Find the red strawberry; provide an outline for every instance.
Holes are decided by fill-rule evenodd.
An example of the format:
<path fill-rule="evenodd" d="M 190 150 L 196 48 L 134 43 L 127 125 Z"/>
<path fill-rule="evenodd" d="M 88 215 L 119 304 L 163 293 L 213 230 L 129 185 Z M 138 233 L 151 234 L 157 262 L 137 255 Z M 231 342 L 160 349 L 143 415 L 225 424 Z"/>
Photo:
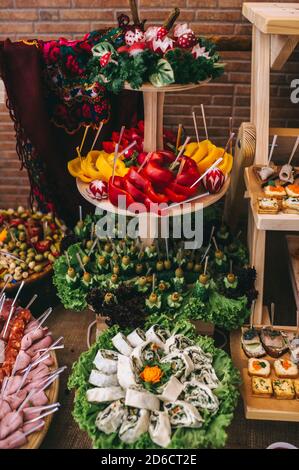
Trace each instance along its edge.
<path fill-rule="evenodd" d="M 164 27 L 163 26 L 161 27 L 157 30 L 156 37 L 156 39 L 162 39 L 168 34 L 168 30 Z"/>
<path fill-rule="evenodd" d="M 192 47 L 196 44 L 196 38 L 194 33 L 193 32 L 190 32 L 183 34 L 177 39 L 177 43 L 178 47 L 185 49 L 188 49 Z"/>
<path fill-rule="evenodd" d="M 111 52 L 108 52 L 104 54 L 100 59 L 100 66 L 102 67 L 106 67 L 110 61 L 111 57 Z"/>

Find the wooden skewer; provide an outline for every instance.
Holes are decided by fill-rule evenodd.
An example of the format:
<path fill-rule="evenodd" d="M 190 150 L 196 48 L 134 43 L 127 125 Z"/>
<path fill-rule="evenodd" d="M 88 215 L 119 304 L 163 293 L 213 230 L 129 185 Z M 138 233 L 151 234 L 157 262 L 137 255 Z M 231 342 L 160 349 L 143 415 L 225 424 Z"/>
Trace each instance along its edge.
<path fill-rule="evenodd" d="M 213 235 L 212 239 L 216 250 L 219 251 L 217 243 L 215 238 Z"/>
<path fill-rule="evenodd" d="M 197 124 L 196 119 L 196 115 L 194 111 L 193 110 L 192 114 L 194 125 L 195 132 L 196 134 L 197 144 L 199 144 L 199 136 Z"/>
<path fill-rule="evenodd" d="M 30 308 L 34 301 L 37 299 L 38 295 L 36 294 L 34 294 L 30 301 L 28 303 L 25 308 L 26 310 Z"/>
<path fill-rule="evenodd" d="M 97 239 L 95 239 L 92 246 L 91 247 L 89 253 L 88 251 L 88 256 L 90 256 L 94 249 L 97 243 Z"/>
<path fill-rule="evenodd" d="M 201 259 L 200 264 L 201 264 L 206 257 L 211 247 L 211 243 L 210 242 L 204 254 Z"/>
<path fill-rule="evenodd" d="M 230 260 L 230 274 L 233 274 L 233 262 L 234 261 Z"/>
<path fill-rule="evenodd" d="M 56 407 L 52 409 L 45 412 L 40 415 L 37 416 L 26 422 L 26 424 L 35 422 L 46 417 L 47 416 L 54 413 L 55 412 L 60 408 L 58 407 Z"/>
<path fill-rule="evenodd" d="M 170 165 L 170 169 L 173 169 L 175 166 L 179 158 L 180 158 L 184 151 L 186 146 L 190 140 L 190 137 L 187 137 L 182 147 L 173 163 Z"/>
<path fill-rule="evenodd" d="M 144 159 L 140 167 L 138 168 L 137 172 L 139 173 L 147 163 L 149 160 L 152 154 L 152 152 L 149 152 Z"/>
<path fill-rule="evenodd" d="M 178 152 L 178 149 L 180 146 L 181 141 L 182 131 L 183 128 L 181 122 L 178 127 L 177 135 L 176 144 L 176 149 Z"/>
<path fill-rule="evenodd" d="M 118 145 L 120 146 L 123 135 L 125 128 L 125 126 L 122 126 L 120 132 L 118 141 Z"/>
<path fill-rule="evenodd" d="M 85 268 L 82 261 L 79 253 L 76 253 L 76 256 L 80 266 L 84 273 L 86 272 Z"/>
<path fill-rule="evenodd" d="M 255 306 L 255 302 L 257 301 L 253 300 L 251 308 L 250 321 L 250 329 L 253 329 L 253 321 Z"/>
<path fill-rule="evenodd" d="M 10 322 L 14 309 L 15 304 L 20 293 L 24 285 L 24 281 L 22 281 L 20 285 L 16 295 L 12 303 L 8 318 L 7 318 L 4 329 L 2 337 L 5 338 L 8 326 Z"/>
<path fill-rule="evenodd" d="M 101 131 L 104 124 L 105 123 L 101 122 L 98 129 L 95 137 L 91 147 L 90 151 L 93 151 L 95 145 L 97 141 Z"/>
<path fill-rule="evenodd" d="M 123 156 L 124 154 L 134 146 L 135 146 L 137 142 L 136 141 L 135 139 L 134 141 L 125 148 L 119 155 L 119 157 Z"/>
<path fill-rule="evenodd" d="M 293 158 L 296 152 L 297 148 L 299 144 L 299 136 L 298 136 L 295 142 L 292 152 L 288 161 L 288 165 L 290 165 Z"/>
<path fill-rule="evenodd" d="M 270 151 L 268 159 L 268 165 L 269 165 L 272 158 L 276 142 L 278 136 L 276 135 L 274 135 L 273 138 Z"/>
<path fill-rule="evenodd" d="M 204 276 L 206 273 L 208 262 L 209 256 L 206 256 L 205 260 L 204 271 Z"/>
<path fill-rule="evenodd" d="M 233 119 L 231 116 L 229 119 L 229 134 L 230 136 L 233 132 Z M 233 150 L 233 145 L 231 140 L 230 145 L 230 153 L 232 156 Z"/>
<path fill-rule="evenodd" d="M 213 169 L 218 166 L 218 165 L 223 159 L 223 157 L 221 157 L 213 164 L 191 185 L 190 188 L 192 188 L 202 180 L 206 175 L 207 174 Z"/>
<path fill-rule="evenodd" d="M 83 136 L 79 149 L 80 154 L 81 156 L 82 149 L 87 135 L 88 129 L 89 131 L 89 126 L 86 126 L 84 132 Z"/>
<path fill-rule="evenodd" d="M 169 239 L 165 238 L 165 242 L 166 256 L 167 260 L 169 260 L 169 251 L 168 244 L 168 240 Z"/>
<path fill-rule="evenodd" d="M 6 288 L 8 284 L 12 279 L 12 277 L 13 276 L 9 275 L 6 280 L 2 289 L 0 292 L 0 299 L 4 293 Z"/>
<path fill-rule="evenodd" d="M 155 273 L 153 273 L 152 280 L 152 291 L 153 293 L 155 289 L 155 285 L 156 277 Z"/>
<path fill-rule="evenodd" d="M 201 109 L 203 121 L 206 137 L 206 140 L 209 140 L 208 132 L 207 127 L 205 113 L 203 104 L 201 104 Z"/>
<path fill-rule="evenodd" d="M 82 207 L 83 206 L 79 205 L 79 219 L 81 223 L 82 221 Z"/>
<path fill-rule="evenodd" d="M 211 244 L 211 243 L 215 229 L 215 227 L 213 224 L 211 231 L 209 240 L 209 244 Z"/>
<path fill-rule="evenodd" d="M 274 322 L 275 310 L 275 305 L 272 301 L 271 306 L 271 323 L 272 327 L 274 326 Z"/>
<path fill-rule="evenodd" d="M 179 177 L 183 170 L 184 166 L 186 162 L 185 158 L 184 160 L 181 160 L 180 166 L 177 174 L 177 178 Z"/>
<path fill-rule="evenodd" d="M 66 250 L 65 252 L 65 256 L 67 261 L 68 267 L 68 268 L 72 267 L 70 265 L 70 259 L 68 254 Z"/>
<path fill-rule="evenodd" d="M 39 424 L 32 428 L 27 431 L 23 432 L 24 436 L 26 437 L 31 434 L 37 431 L 43 427 L 44 427 L 44 423 L 43 422 Z"/>

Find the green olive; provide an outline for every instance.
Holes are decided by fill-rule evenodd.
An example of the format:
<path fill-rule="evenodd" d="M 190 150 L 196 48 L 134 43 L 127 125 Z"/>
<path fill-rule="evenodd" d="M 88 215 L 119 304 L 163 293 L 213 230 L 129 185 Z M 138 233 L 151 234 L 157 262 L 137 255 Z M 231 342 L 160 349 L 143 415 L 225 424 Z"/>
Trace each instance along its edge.
<path fill-rule="evenodd" d="M 209 276 L 206 274 L 201 274 L 199 277 L 199 282 L 204 285 L 207 284 L 208 280 L 209 280 Z"/>
<path fill-rule="evenodd" d="M 202 270 L 202 265 L 199 263 L 195 263 L 193 269 L 194 272 L 201 272 Z"/>
<path fill-rule="evenodd" d="M 50 251 L 46 251 L 43 253 L 43 257 L 46 259 L 48 259 L 48 255 L 50 254 Z"/>
<path fill-rule="evenodd" d="M 87 265 L 85 264 L 89 263 L 90 259 L 90 257 L 86 255 L 84 255 L 82 259 L 83 265 Z"/>
<path fill-rule="evenodd" d="M 156 251 L 156 245 L 155 244 L 151 244 L 149 248 L 150 253 L 155 253 Z"/>
<path fill-rule="evenodd" d="M 106 293 L 104 298 L 104 302 L 107 304 L 111 303 L 114 299 L 114 295 L 111 293 Z"/>
<path fill-rule="evenodd" d="M 88 240 L 86 243 L 86 247 L 89 251 L 91 249 L 93 245 L 93 241 L 92 240 Z"/>
<path fill-rule="evenodd" d="M 26 233 L 24 232 L 20 232 L 18 236 L 18 238 L 21 242 L 22 241 L 26 240 L 27 236 L 26 238 Z"/>
<path fill-rule="evenodd" d="M 22 243 L 20 247 L 22 251 L 28 250 L 27 249 L 27 243 L 23 242 L 25 243 Z"/>
<path fill-rule="evenodd" d="M 155 303 L 157 301 L 158 297 L 156 293 L 151 293 L 149 297 L 150 304 L 151 303 Z"/>
<path fill-rule="evenodd" d="M 67 272 L 68 276 L 73 279 L 74 277 L 75 279 L 76 274 L 75 269 L 73 267 L 69 267 Z"/>
<path fill-rule="evenodd" d="M 118 282 L 118 275 L 116 274 L 112 274 L 111 277 L 111 281 L 114 285 L 115 284 Z"/>
<path fill-rule="evenodd" d="M 48 260 L 53 263 L 54 263 L 56 258 L 55 257 L 51 252 L 48 256 Z"/>
<path fill-rule="evenodd" d="M 235 281 L 235 275 L 233 273 L 229 273 L 227 276 L 227 279 L 229 283 L 233 284 Z"/>
<path fill-rule="evenodd" d="M 216 250 L 215 255 L 215 256 L 217 259 L 222 260 L 224 256 L 223 252 L 220 250 Z"/>
<path fill-rule="evenodd" d="M 171 296 L 171 300 L 175 302 L 177 302 L 180 298 L 180 296 L 178 292 L 174 292 Z"/>
<path fill-rule="evenodd" d="M 83 220 L 79 220 L 76 225 L 79 229 L 83 228 L 84 224 Z"/>
<path fill-rule="evenodd" d="M 147 281 L 147 278 L 145 276 L 141 276 L 138 280 L 138 284 L 142 287 L 146 285 Z"/>
<path fill-rule="evenodd" d="M 41 254 L 36 254 L 34 259 L 36 260 L 34 261 L 42 261 L 43 259 L 43 255 Z"/>
<path fill-rule="evenodd" d="M 17 227 L 19 231 L 24 231 L 25 230 L 25 226 L 23 224 L 19 224 Z"/>
<path fill-rule="evenodd" d="M 105 266 L 107 264 L 107 260 L 106 260 L 105 256 L 100 255 L 98 258 L 98 262 L 100 266 Z"/>
<path fill-rule="evenodd" d="M 91 281 L 91 276 L 88 272 L 84 272 L 83 276 L 83 280 L 88 283 Z"/>
<path fill-rule="evenodd" d="M 182 267 L 181 269 L 180 267 L 175 270 L 175 276 L 178 278 L 180 278 L 184 277 L 184 273 L 182 269 Z"/>
<path fill-rule="evenodd" d="M 141 274 L 143 270 L 143 265 L 141 263 L 137 263 L 135 267 L 135 270 L 136 274 Z"/>
<path fill-rule="evenodd" d="M 118 274 L 120 273 L 120 269 L 119 265 L 114 265 L 112 270 L 113 274 L 119 275 Z"/>
<path fill-rule="evenodd" d="M 11 241 L 9 241 L 8 244 L 8 248 L 11 252 L 15 247 L 15 242 Z"/>
<path fill-rule="evenodd" d="M 157 261 L 156 266 L 156 270 L 159 271 L 163 271 L 164 269 L 164 263 L 161 259 L 161 261 Z"/>
<path fill-rule="evenodd" d="M 168 259 L 164 261 L 164 266 L 166 270 L 170 270 L 172 266 L 171 260 Z"/>
<path fill-rule="evenodd" d="M 127 255 L 126 255 L 122 257 L 122 264 L 125 264 L 123 265 L 128 266 L 130 263 L 130 257 Z"/>
<path fill-rule="evenodd" d="M 194 266 L 194 265 L 193 261 L 190 261 L 188 262 L 186 267 L 187 271 L 192 271 Z"/>
<path fill-rule="evenodd" d="M 37 272 L 41 272 L 43 268 L 43 265 L 41 264 L 37 264 L 39 265 L 34 266 L 34 271 Z"/>
<path fill-rule="evenodd" d="M 107 253 L 111 253 L 112 251 L 112 247 L 111 243 L 106 243 L 104 247 L 104 249 Z"/>

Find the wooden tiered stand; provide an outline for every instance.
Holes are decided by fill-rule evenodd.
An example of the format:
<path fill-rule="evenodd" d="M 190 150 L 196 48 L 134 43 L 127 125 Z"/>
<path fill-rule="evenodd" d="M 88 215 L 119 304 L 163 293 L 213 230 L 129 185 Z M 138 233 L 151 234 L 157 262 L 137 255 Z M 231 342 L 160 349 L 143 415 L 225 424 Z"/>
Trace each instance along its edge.
<path fill-rule="evenodd" d="M 243 15 L 253 23 L 252 75 L 251 82 L 251 122 L 256 130 L 256 144 L 254 166 L 263 166 L 268 164 L 269 144 L 269 135 L 275 135 L 293 138 L 299 134 L 299 129 L 291 129 L 283 128 L 269 129 L 270 70 L 281 70 L 296 46 L 299 42 L 299 3 L 243 3 Z M 245 170 L 246 195 L 249 200 L 248 225 L 248 241 L 251 265 L 255 266 L 257 273 L 256 287 L 259 293 L 253 316 L 253 323 L 258 329 L 269 323 L 269 317 L 267 309 L 263 304 L 265 253 L 266 235 L 267 231 L 299 231 L 299 216 L 292 214 L 263 215 L 257 213 L 257 197 L 261 195 L 261 187 L 257 180 L 253 166 L 248 166 Z M 241 330 L 231 333 L 230 339 L 231 353 L 234 363 L 240 370 L 243 381 L 241 389 L 246 419 L 254 419 L 292 421 L 299 421 L 299 401 L 278 400 L 274 398 L 264 399 L 254 397 L 251 392 L 251 386 L 247 368 L 248 359 L 241 347 Z M 278 329 L 283 328 L 290 331 L 296 331 L 295 327 L 277 326 Z"/>
<path fill-rule="evenodd" d="M 252 77 L 251 82 L 251 122 L 256 126 L 256 148 L 255 165 L 267 165 L 269 149 L 269 135 L 274 134 L 292 137 L 299 134 L 299 129 L 289 129 L 281 128 L 269 129 L 270 70 L 281 70 L 296 46 L 299 42 L 299 5 L 295 3 L 243 3 L 243 15 L 253 23 Z M 248 240 L 251 264 L 255 266 L 258 274 L 256 287 L 259 292 L 259 297 L 255 305 L 254 324 L 261 324 L 263 316 L 263 297 L 265 252 L 266 234 L 267 230 L 291 231 L 299 231 L 299 216 L 291 214 L 266 215 L 258 214 L 256 200 L 258 195 L 256 178 L 253 173 L 253 167 L 245 169 L 245 181 L 250 201 L 248 227 Z"/>

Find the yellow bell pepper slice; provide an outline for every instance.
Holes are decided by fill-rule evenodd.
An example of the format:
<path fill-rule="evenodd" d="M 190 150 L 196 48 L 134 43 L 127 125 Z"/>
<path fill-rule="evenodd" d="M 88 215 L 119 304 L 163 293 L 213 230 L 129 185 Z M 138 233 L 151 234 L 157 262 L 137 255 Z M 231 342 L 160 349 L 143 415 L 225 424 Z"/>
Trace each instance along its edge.
<path fill-rule="evenodd" d="M 94 179 L 100 179 L 101 175 L 99 171 L 97 170 L 96 165 L 97 158 L 99 157 L 100 152 L 98 151 L 90 151 L 85 158 L 82 159 L 81 168 L 85 175 L 86 175 Z"/>
<path fill-rule="evenodd" d="M 191 158 L 197 163 L 198 163 L 205 158 L 208 154 L 211 148 L 212 143 L 208 140 L 204 140 L 200 142 L 199 141 L 196 152 L 193 154 Z"/>
<path fill-rule="evenodd" d="M 219 158 L 223 155 L 224 149 L 213 145 L 213 147 L 207 156 L 198 163 L 198 169 L 200 173 L 201 174 L 202 174 Z"/>
<path fill-rule="evenodd" d="M 228 174 L 231 172 L 233 164 L 233 157 L 231 154 L 227 153 L 224 154 L 223 160 L 218 166 L 218 167 L 224 174 Z"/>
<path fill-rule="evenodd" d="M 107 182 L 108 182 L 113 173 L 114 155 L 115 154 L 106 154 L 104 151 L 98 158 L 96 162 L 96 167 L 101 174 L 102 175 L 101 179 Z M 125 176 L 129 170 L 121 160 L 117 159 L 117 161 L 115 167 L 115 175 L 120 176 Z"/>
<path fill-rule="evenodd" d="M 192 142 L 188 144 L 187 144 L 184 151 L 184 155 L 189 156 L 187 157 L 192 157 L 198 149 L 198 143 L 196 142 Z M 182 148 L 182 146 L 181 146 L 178 148 L 179 152 Z"/>
<path fill-rule="evenodd" d="M 80 178 L 82 182 L 89 183 L 93 180 L 93 178 L 86 174 L 84 172 L 81 167 L 81 159 L 78 157 L 68 162 L 68 171 L 73 177 Z"/>

